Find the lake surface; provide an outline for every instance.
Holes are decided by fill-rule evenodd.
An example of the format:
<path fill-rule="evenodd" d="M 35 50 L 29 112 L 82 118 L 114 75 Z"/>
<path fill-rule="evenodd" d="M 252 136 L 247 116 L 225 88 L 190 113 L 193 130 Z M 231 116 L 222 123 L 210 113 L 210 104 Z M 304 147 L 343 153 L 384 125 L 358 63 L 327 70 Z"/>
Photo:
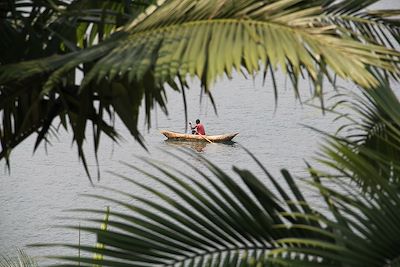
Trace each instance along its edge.
<path fill-rule="evenodd" d="M 71 146 L 72 136 L 67 133 L 61 133 L 58 139 L 53 139 L 47 151 L 42 147 L 32 156 L 34 139 L 29 139 L 13 152 L 11 160 L 11 174 L 7 173 L 3 162 L 1 163 L 0 182 L 0 254 L 13 253 L 16 248 L 23 248 L 28 244 L 54 242 L 78 243 L 78 232 L 74 230 L 62 229 L 55 226 L 72 223 L 58 218 L 75 215 L 64 211 L 69 209 L 89 207 L 102 209 L 109 204 L 114 211 L 121 208 L 115 205 L 81 196 L 88 193 L 113 195 L 98 187 L 107 186 L 148 197 L 152 197 L 142 190 L 127 183 L 106 171 L 111 171 L 137 179 L 150 186 L 162 190 L 161 186 L 121 163 L 121 161 L 146 169 L 152 170 L 134 155 L 146 156 L 180 168 L 185 168 L 180 161 L 167 156 L 160 150 L 173 151 L 186 145 L 167 142 L 159 132 L 160 128 L 183 132 L 185 126 L 182 96 L 169 90 L 168 95 L 169 116 L 165 116 L 159 109 L 152 112 L 153 123 L 149 132 L 143 122 L 142 130 L 149 153 L 140 147 L 127 133 L 123 126 L 118 124 L 126 140 L 118 144 L 113 144 L 103 136 L 99 157 L 101 176 L 100 182 L 94 179 L 94 186 L 90 183 L 78 158 L 75 146 Z M 321 139 L 319 134 L 301 125 L 308 125 L 331 132 L 336 130 L 337 124 L 332 123 L 333 116 L 322 114 L 320 110 L 301 104 L 295 98 L 289 82 L 286 84 L 283 78 L 279 79 L 279 96 L 276 111 L 272 86 L 269 81 L 263 86 L 260 78 L 247 80 L 238 76 L 231 81 L 224 80 L 217 83 L 213 88 L 212 93 L 217 104 L 218 116 L 214 112 L 211 104 L 205 95 L 200 105 L 199 86 L 195 81 L 187 94 L 189 120 L 194 121 L 199 117 L 205 125 L 207 134 L 219 134 L 231 132 L 239 132 L 232 145 L 216 144 L 205 144 L 199 147 L 188 147 L 195 155 L 197 152 L 231 174 L 232 165 L 252 170 L 257 176 L 262 176 L 262 172 L 240 146 L 246 147 L 266 166 L 269 171 L 283 182 L 279 174 L 280 168 L 288 168 L 295 177 L 306 176 L 304 159 L 311 161 Z M 54 254 L 65 253 L 62 248 L 42 249 L 27 248 L 28 253 L 32 255 Z M 90 143 L 90 138 L 86 149 L 92 175 L 96 176 L 96 166 Z M 310 97 L 308 82 L 301 84 L 301 96 L 304 101 Z M 318 206 L 319 199 L 314 197 L 312 191 L 306 191 L 306 196 Z M 93 244 L 93 238 L 85 235 L 81 237 L 82 242 Z M 188 161 L 200 168 L 205 168 L 196 160 L 187 156 Z M 85 221 L 81 219 L 72 222 L 73 225 L 85 225 Z M 395 0 L 387 6 L 392 8 L 399 3 Z"/>
<path fill-rule="evenodd" d="M 94 180 L 94 186 L 91 185 L 78 159 L 75 147 L 71 147 L 71 136 L 65 133 L 60 135 L 59 140 L 53 138 L 53 145 L 48 147 L 48 154 L 42 147 L 32 157 L 33 139 L 29 140 L 15 150 L 12 156 L 11 174 L 2 173 L 0 184 L 1 222 L 0 223 L 0 252 L 7 252 L 16 247 L 20 248 L 27 244 L 42 242 L 78 242 L 77 231 L 60 229 L 53 226 L 64 222 L 55 218 L 68 215 L 63 210 L 85 207 L 102 208 L 106 206 L 105 202 L 86 198 L 80 195 L 84 193 L 105 193 L 97 186 L 102 185 L 124 190 L 140 195 L 144 194 L 143 190 L 128 187 L 126 183 L 105 171 L 113 171 L 134 178 L 138 177 L 153 188 L 160 186 L 120 163 L 122 161 L 141 167 L 146 165 L 133 155 L 140 155 L 163 161 L 174 166 L 181 163 L 165 155 L 160 149 L 173 151 L 182 146 L 176 143 L 165 142 L 165 137 L 159 133 L 159 129 L 167 129 L 184 132 L 185 121 L 182 99 L 180 94 L 170 91 L 168 104 L 170 113 L 168 117 L 159 112 L 153 112 L 153 126 L 149 131 L 143 126 L 143 133 L 149 153 L 132 140 L 120 124 L 126 141 L 117 146 L 104 137 L 99 155 L 101 170 L 101 181 Z M 230 132 L 239 132 L 232 145 L 218 144 L 210 144 L 189 148 L 194 153 L 199 153 L 230 173 L 232 165 L 254 170 L 258 175 L 262 175 L 261 171 L 239 145 L 244 146 L 257 156 L 269 170 L 280 178 L 278 174 L 281 168 L 288 168 L 297 176 L 305 175 L 304 159 L 310 159 L 317 147 L 317 133 L 299 124 L 311 125 L 324 130 L 333 130 L 332 117 L 323 115 L 320 110 L 302 105 L 295 99 L 293 91 L 282 82 L 276 112 L 272 86 L 268 83 L 263 87 L 260 81 L 246 80 L 238 77 L 232 81 L 224 81 L 217 84 L 212 92 L 217 103 L 218 117 L 214 112 L 210 101 L 204 97 L 200 105 L 199 86 L 194 84 L 188 93 L 189 115 L 190 121 L 200 118 L 205 125 L 207 134 L 218 134 Z M 91 167 L 92 175 L 96 175 L 95 160 L 88 145 L 87 154 Z M 61 252 L 58 248 L 50 250 L 28 250 L 32 254 Z M 204 169 L 199 162 L 188 157 L 190 162 Z M 302 91 L 305 99 L 309 96 L 307 89 Z"/>

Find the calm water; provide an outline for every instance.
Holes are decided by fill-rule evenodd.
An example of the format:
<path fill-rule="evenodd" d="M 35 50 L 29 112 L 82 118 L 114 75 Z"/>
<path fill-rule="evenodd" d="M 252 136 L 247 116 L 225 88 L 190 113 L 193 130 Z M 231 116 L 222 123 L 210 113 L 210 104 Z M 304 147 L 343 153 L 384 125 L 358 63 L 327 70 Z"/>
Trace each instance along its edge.
<path fill-rule="evenodd" d="M 119 145 L 113 144 L 103 137 L 99 158 L 102 173 L 100 181 L 94 181 L 94 186 L 91 185 L 77 157 L 76 147 L 71 146 L 72 136 L 64 133 L 54 140 L 46 153 L 42 146 L 32 157 L 33 139 L 29 139 L 13 152 L 11 161 L 12 165 L 10 176 L 5 170 L 4 163 L 0 164 L 0 254 L 9 253 L 28 244 L 52 242 L 66 242 L 78 244 L 78 231 L 61 229 L 54 226 L 68 223 L 57 217 L 72 216 L 64 210 L 87 207 L 103 209 L 107 204 L 103 201 L 88 199 L 80 194 L 87 193 L 105 193 L 99 186 L 107 186 L 150 197 L 145 192 L 124 182 L 107 172 L 112 171 L 140 180 L 153 187 L 163 190 L 160 186 L 120 163 L 122 161 L 148 169 L 144 163 L 133 155 L 143 155 L 180 167 L 182 163 L 163 154 L 160 149 L 170 151 L 183 146 L 163 141 L 164 137 L 159 132 L 160 128 L 183 132 L 184 128 L 183 105 L 181 95 L 170 91 L 168 105 L 170 114 L 167 118 L 161 111 L 153 111 L 153 127 L 148 132 L 145 126 L 142 127 L 149 153 L 132 140 L 121 125 L 126 140 Z M 279 176 L 280 168 L 287 168 L 298 177 L 306 176 L 304 159 L 311 159 L 317 149 L 320 138 L 316 133 L 300 124 L 311 125 L 323 130 L 334 131 L 337 127 L 332 122 L 332 116 L 324 115 L 317 109 L 299 104 L 288 84 L 285 91 L 285 82 L 281 78 L 278 105 L 276 112 L 271 84 L 262 85 L 260 78 L 253 81 L 238 77 L 231 81 L 220 81 L 213 89 L 213 94 L 217 104 L 218 117 L 214 112 L 210 101 L 205 97 L 200 101 L 198 84 L 194 83 L 188 94 L 189 119 L 193 121 L 199 117 L 205 125 L 207 134 L 218 134 L 232 132 L 239 132 L 234 145 L 209 144 L 199 147 L 191 147 L 193 153 L 199 153 L 230 173 L 232 165 L 250 169 L 261 176 L 261 172 L 238 144 L 243 145 L 255 154 L 274 175 Z M 45 249 L 28 249 L 28 253 L 34 255 L 65 253 L 61 248 Z M 87 152 L 93 176 L 97 172 L 89 141 Z M 308 83 L 303 83 L 302 88 L 302 97 L 305 101 L 309 96 Z M 81 242 L 94 243 L 93 237 L 83 236 Z M 187 158 L 191 163 L 203 168 L 195 159 Z M 318 202 L 308 190 L 306 196 L 313 201 Z M 84 220 L 75 220 L 72 225 L 85 224 Z M 393 0 L 389 6 L 398 5 L 397 0 Z M 121 208 L 112 204 L 111 209 L 115 210 Z"/>
<path fill-rule="evenodd" d="M 104 138 L 99 155 L 102 174 L 100 181 L 94 181 L 94 188 L 89 182 L 80 163 L 78 162 L 75 148 L 71 146 L 71 136 L 64 133 L 49 147 L 47 156 L 43 147 L 32 157 L 32 140 L 27 141 L 13 153 L 11 175 L 3 173 L 0 182 L 1 219 L 0 224 L 0 252 L 6 252 L 15 247 L 22 247 L 27 244 L 42 242 L 78 242 L 78 235 L 76 231 L 52 227 L 62 222 L 54 217 L 66 216 L 63 210 L 81 207 L 101 208 L 105 206 L 104 202 L 88 199 L 79 194 L 86 193 L 103 193 L 98 185 L 108 186 L 138 194 L 143 194 L 142 190 L 134 189 L 105 171 L 109 170 L 135 178 L 142 176 L 118 162 L 123 161 L 139 166 L 145 165 L 133 155 L 145 155 L 175 165 L 180 163 L 162 153 L 159 148 L 172 152 L 179 144 L 164 141 L 164 137 L 159 133 L 159 129 L 184 130 L 183 106 L 180 94 L 170 93 L 169 98 L 170 116 L 166 117 L 160 112 L 154 112 L 154 125 L 149 132 L 144 128 L 144 136 L 150 152 L 149 154 L 125 134 L 126 141 L 117 146 Z M 323 116 L 320 110 L 300 105 L 291 89 L 281 90 L 276 111 L 271 85 L 262 86 L 261 82 L 238 78 L 231 82 L 226 81 L 216 84 L 214 95 L 218 108 L 218 117 L 214 112 L 211 104 L 205 97 L 199 105 L 199 89 L 197 85 L 192 86 L 188 96 L 189 108 L 189 118 L 193 121 L 197 118 L 201 118 L 205 125 L 208 134 L 218 134 L 230 132 L 241 133 L 234 139 L 237 143 L 232 145 L 216 144 L 205 144 L 199 147 L 193 147 L 193 153 L 200 153 L 225 170 L 230 171 L 232 165 L 254 169 L 256 173 L 262 174 L 250 158 L 237 144 L 243 145 L 255 154 L 273 174 L 278 174 L 281 168 L 288 167 L 295 175 L 305 175 L 303 159 L 310 158 L 317 147 L 317 134 L 299 124 L 302 123 L 315 126 L 321 129 L 328 130 L 334 129 L 329 116 Z M 88 145 L 88 155 L 94 175 L 96 171 L 94 158 Z M 144 182 L 154 187 L 160 187 L 155 183 L 144 178 Z M 44 251 L 28 250 L 36 255 Z M 193 163 L 200 166 L 196 160 L 187 158 Z M 307 90 L 303 90 L 305 99 L 308 95 Z"/>

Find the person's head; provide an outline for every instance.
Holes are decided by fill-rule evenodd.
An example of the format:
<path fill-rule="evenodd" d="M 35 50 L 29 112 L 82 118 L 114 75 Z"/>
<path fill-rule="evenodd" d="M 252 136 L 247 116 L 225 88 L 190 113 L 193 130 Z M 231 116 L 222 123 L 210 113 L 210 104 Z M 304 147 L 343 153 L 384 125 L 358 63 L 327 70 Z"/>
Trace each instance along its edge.
<path fill-rule="evenodd" d="M 200 122 L 200 120 L 198 118 L 196 121 L 196 124 L 199 124 Z"/>

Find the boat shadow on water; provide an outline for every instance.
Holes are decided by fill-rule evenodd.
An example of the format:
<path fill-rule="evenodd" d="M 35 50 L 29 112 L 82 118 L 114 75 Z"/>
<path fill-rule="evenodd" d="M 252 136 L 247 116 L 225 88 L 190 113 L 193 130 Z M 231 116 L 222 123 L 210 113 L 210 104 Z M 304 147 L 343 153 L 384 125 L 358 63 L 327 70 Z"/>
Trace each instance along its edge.
<path fill-rule="evenodd" d="M 204 152 L 207 146 L 218 145 L 226 145 L 231 146 L 235 144 L 237 142 L 231 141 L 224 142 L 218 143 L 199 142 L 189 141 L 184 141 L 178 140 L 168 139 L 163 141 L 165 142 L 165 143 L 171 146 L 178 148 L 189 148 L 194 150 L 198 152 Z"/>

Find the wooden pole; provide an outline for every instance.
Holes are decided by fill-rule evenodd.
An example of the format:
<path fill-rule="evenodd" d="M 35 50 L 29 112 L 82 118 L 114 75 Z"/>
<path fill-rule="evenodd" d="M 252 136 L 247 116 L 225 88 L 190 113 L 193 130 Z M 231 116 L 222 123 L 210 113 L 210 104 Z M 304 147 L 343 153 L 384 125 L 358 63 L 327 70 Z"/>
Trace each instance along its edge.
<path fill-rule="evenodd" d="M 208 139 L 205 135 L 197 134 L 199 135 L 203 138 L 210 143 L 214 143 L 212 141 Z"/>

